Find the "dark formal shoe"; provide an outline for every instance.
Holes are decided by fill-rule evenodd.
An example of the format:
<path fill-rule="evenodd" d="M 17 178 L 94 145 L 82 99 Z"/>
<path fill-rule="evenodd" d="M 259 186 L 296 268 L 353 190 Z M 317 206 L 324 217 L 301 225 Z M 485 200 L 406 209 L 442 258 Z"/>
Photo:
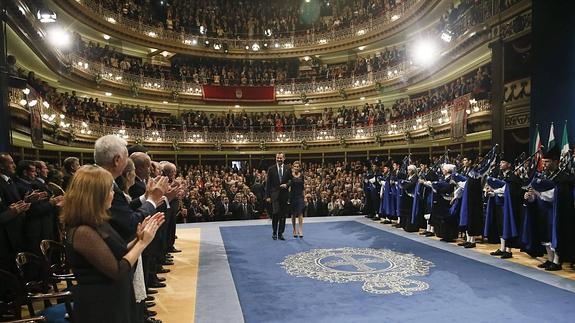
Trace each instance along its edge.
<path fill-rule="evenodd" d="M 552 263 L 546 267 L 545 270 L 548 271 L 558 271 L 562 269 L 562 266 L 560 264 Z"/>
<path fill-rule="evenodd" d="M 303 235 L 299 235 L 299 238 L 303 238 Z"/>
<path fill-rule="evenodd" d="M 173 247 L 167 252 L 172 253 L 179 253 L 182 251 L 180 250 L 179 250 L 174 247 Z"/>
<path fill-rule="evenodd" d="M 418 234 L 423 236 L 427 234 L 429 232 L 427 231 L 422 231 L 424 232 L 418 232 L 420 233 Z"/>
<path fill-rule="evenodd" d="M 457 244 L 459 246 L 465 246 L 469 243 L 467 242 L 462 242 Z"/>
<path fill-rule="evenodd" d="M 380 217 L 376 216 L 375 215 L 372 219 L 373 221 L 377 221 L 381 220 Z"/>
<path fill-rule="evenodd" d="M 298 238 L 298 235 L 294 234 L 293 236 L 294 238 Z"/>
<path fill-rule="evenodd" d="M 146 293 L 149 295 L 153 294 L 157 294 L 158 292 L 158 291 L 148 288 L 147 287 Z"/>
<path fill-rule="evenodd" d="M 148 287 L 151 288 L 162 288 L 166 287 L 166 284 L 161 282 L 153 281 L 149 283 Z"/>
<path fill-rule="evenodd" d="M 154 301 L 155 299 L 155 297 L 151 296 L 147 296 L 145 300 L 147 302 Z"/>
<path fill-rule="evenodd" d="M 453 243 L 454 241 L 453 239 L 449 239 L 441 238 L 440 241 L 449 243 Z"/>
<path fill-rule="evenodd" d="M 166 268 L 162 268 L 158 270 L 157 273 L 160 274 L 168 273 L 172 270 Z"/>
<path fill-rule="evenodd" d="M 501 259 L 508 259 L 513 257 L 511 252 L 502 252 L 501 257 Z"/>
<path fill-rule="evenodd" d="M 165 261 L 161 264 L 163 265 L 168 266 L 174 265 L 174 262 L 172 261 Z"/>
<path fill-rule="evenodd" d="M 147 310 L 147 313 L 146 314 L 150 317 L 156 316 L 157 314 L 157 312 L 152 310 Z"/>
<path fill-rule="evenodd" d="M 278 239 L 281 240 L 285 240 L 284 236 L 283 235 L 279 235 Z"/>
<path fill-rule="evenodd" d="M 476 243 L 469 242 L 463 247 L 466 248 L 474 248 L 476 247 Z"/>
<path fill-rule="evenodd" d="M 158 282 L 164 282 L 166 279 L 167 278 L 161 277 L 156 276 L 154 280 Z"/>
<path fill-rule="evenodd" d="M 402 225 L 400 224 L 394 224 L 393 227 L 398 228 L 402 228 Z"/>
<path fill-rule="evenodd" d="M 385 224 L 391 224 L 392 222 L 390 220 L 386 219 L 384 219 L 382 223 Z"/>
<path fill-rule="evenodd" d="M 425 237 L 430 237 L 435 236 L 435 233 L 431 232 L 426 232 L 425 235 Z"/>
<path fill-rule="evenodd" d="M 174 259 L 174 256 L 172 254 L 169 253 L 165 255 L 166 260 L 167 259 L 171 259 L 169 260 Z"/>
<path fill-rule="evenodd" d="M 502 251 L 499 249 L 498 249 L 495 251 L 490 253 L 490 255 L 495 256 L 499 256 L 503 255 L 503 251 Z"/>
<path fill-rule="evenodd" d="M 537 266 L 539 268 L 547 268 L 550 264 L 551 266 L 552 262 L 547 260 L 547 261 Z"/>
<path fill-rule="evenodd" d="M 149 308 L 154 306 L 157 304 L 154 302 L 146 302 L 145 304 L 147 308 Z"/>
<path fill-rule="evenodd" d="M 273 235 L 272 238 L 273 240 L 277 240 L 277 235 Z"/>
<path fill-rule="evenodd" d="M 162 323 L 162 321 L 154 318 L 152 317 L 148 317 L 145 321 L 145 323 Z"/>

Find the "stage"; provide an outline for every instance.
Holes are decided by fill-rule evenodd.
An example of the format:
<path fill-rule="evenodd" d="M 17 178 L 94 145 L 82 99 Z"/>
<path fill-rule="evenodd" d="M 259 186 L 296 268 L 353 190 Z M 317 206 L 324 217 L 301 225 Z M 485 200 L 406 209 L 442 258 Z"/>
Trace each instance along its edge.
<path fill-rule="evenodd" d="M 168 277 L 168 288 L 160 291 L 160 306 L 164 308 L 159 317 L 166 322 L 178 321 L 213 322 L 396 322 L 403 321 L 426 322 L 464 321 L 483 322 L 503 321 L 540 322 L 566 322 L 575 317 L 575 281 L 530 267 L 486 255 L 471 249 L 466 249 L 380 224 L 361 217 L 331 217 L 305 219 L 303 239 L 293 238 L 291 224 L 286 224 L 285 241 L 271 239 L 271 221 L 265 220 L 187 224 L 178 226 L 178 247 L 185 250 L 176 256 L 176 263 Z M 180 278 L 184 272 L 180 264 L 188 265 L 186 278 Z"/>

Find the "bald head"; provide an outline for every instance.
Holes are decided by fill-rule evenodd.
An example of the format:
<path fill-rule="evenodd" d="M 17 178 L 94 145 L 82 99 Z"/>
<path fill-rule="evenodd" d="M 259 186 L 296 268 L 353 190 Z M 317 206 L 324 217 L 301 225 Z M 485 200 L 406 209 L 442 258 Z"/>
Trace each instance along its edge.
<path fill-rule="evenodd" d="M 145 153 L 141 152 L 135 152 L 130 155 L 130 159 L 133 161 L 135 168 L 136 175 L 141 179 L 144 180 L 148 179 L 150 176 L 150 172 L 151 160 L 149 156 Z"/>

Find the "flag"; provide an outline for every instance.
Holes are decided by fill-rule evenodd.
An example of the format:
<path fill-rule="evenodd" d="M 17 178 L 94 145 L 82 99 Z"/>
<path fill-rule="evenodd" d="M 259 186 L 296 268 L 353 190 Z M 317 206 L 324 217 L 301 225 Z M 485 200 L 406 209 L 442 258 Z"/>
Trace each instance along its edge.
<path fill-rule="evenodd" d="M 569 153 L 569 146 L 567 128 L 567 122 L 565 121 L 562 138 L 561 145 L 560 150 L 561 148 L 561 154 L 562 156 L 568 153 Z"/>
<path fill-rule="evenodd" d="M 547 148 L 546 146 L 547 151 L 551 151 L 555 146 L 556 145 L 555 140 L 554 131 L 554 127 L 553 123 L 551 123 L 550 130 L 549 138 Z"/>
<path fill-rule="evenodd" d="M 536 125 L 536 129 L 535 131 L 531 142 L 532 144 L 531 150 L 534 155 L 533 157 L 536 163 L 535 162 L 537 170 L 538 171 L 542 171 L 543 167 L 541 156 L 542 158 L 541 151 L 542 146 L 541 141 L 538 125 Z"/>

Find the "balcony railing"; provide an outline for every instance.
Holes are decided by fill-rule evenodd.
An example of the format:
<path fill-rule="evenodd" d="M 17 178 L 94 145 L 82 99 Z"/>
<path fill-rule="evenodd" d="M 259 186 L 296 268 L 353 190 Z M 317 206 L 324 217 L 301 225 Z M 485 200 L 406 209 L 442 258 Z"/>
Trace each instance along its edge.
<path fill-rule="evenodd" d="M 113 12 L 103 7 L 97 0 L 75 0 L 107 23 L 113 25 L 120 25 L 128 31 L 155 39 L 159 39 L 182 44 L 191 48 L 203 46 L 206 41 L 212 46 L 217 43 L 226 44 L 230 50 L 245 50 L 247 45 L 251 52 L 253 43 L 269 43 L 267 51 L 278 51 L 299 47 L 321 46 L 329 43 L 361 36 L 376 31 L 385 30 L 390 25 L 400 19 L 409 16 L 409 11 L 425 0 L 405 0 L 399 5 L 377 18 L 368 20 L 344 29 L 314 33 L 307 35 L 298 35 L 292 34 L 279 37 L 246 39 L 222 38 L 209 37 L 187 33 L 182 33 L 150 25 L 128 18 L 117 12 Z"/>
<path fill-rule="evenodd" d="M 378 136 L 382 138 L 403 135 L 417 131 L 431 131 L 432 128 L 449 124 L 452 109 L 451 105 L 436 109 L 402 120 L 391 121 L 383 124 L 368 125 L 352 123 L 350 127 L 333 125 L 328 127 L 291 125 L 284 126 L 281 130 L 273 126 L 238 128 L 193 127 L 182 124 L 162 124 L 154 128 L 146 128 L 143 123 L 137 124 L 121 121 L 122 126 L 113 126 L 96 124 L 68 117 L 46 104 L 40 96 L 33 95 L 42 109 L 42 120 L 53 129 L 58 128 L 69 133 L 73 136 L 82 136 L 88 138 L 97 138 L 104 135 L 114 134 L 131 141 L 189 144 L 206 143 L 222 144 L 263 143 L 282 143 L 295 144 L 303 142 L 329 142 L 345 140 L 357 140 L 374 138 Z M 470 115 L 491 109 L 488 100 L 472 101 L 467 112 Z M 21 101 L 26 97 L 20 90 L 11 89 L 9 95 L 11 104 L 27 107 Z"/>
<path fill-rule="evenodd" d="M 187 82 L 153 78 L 128 73 L 116 68 L 109 67 L 99 62 L 90 61 L 75 54 L 70 54 L 74 69 L 83 73 L 87 73 L 93 77 L 96 81 L 105 80 L 127 86 L 131 88 L 135 87 L 151 90 L 174 92 L 181 94 L 196 96 L 202 96 L 202 85 L 194 82 Z M 347 89 L 361 88 L 400 78 L 417 69 L 417 66 L 413 64 L 408 60 L 397 65 L 375 72 L 344 78 L 317 82 L 297 83 L 298 82 L 275 83 L 277 97 L 298 95 L 301 93 L 311 94 L 320 93 L 327 93 Z"/>

